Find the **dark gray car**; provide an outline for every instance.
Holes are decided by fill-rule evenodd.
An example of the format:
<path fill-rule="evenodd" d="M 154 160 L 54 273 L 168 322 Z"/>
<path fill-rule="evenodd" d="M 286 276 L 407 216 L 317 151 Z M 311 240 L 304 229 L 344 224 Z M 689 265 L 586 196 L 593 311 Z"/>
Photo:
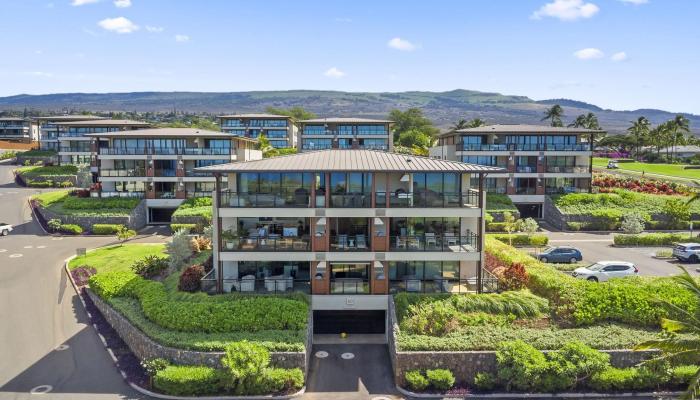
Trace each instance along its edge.
<path fill-rule="evenodd" d="M 560 246 L 558 247 L 550 247 L 546 249 L 542 252 L 537 255 L 538 259 L 543 262 L 554 263 L 575 263 L 582 260 L 582 256 L 581 252 L 577 249 L 572 247 L 564 246 Z"/>

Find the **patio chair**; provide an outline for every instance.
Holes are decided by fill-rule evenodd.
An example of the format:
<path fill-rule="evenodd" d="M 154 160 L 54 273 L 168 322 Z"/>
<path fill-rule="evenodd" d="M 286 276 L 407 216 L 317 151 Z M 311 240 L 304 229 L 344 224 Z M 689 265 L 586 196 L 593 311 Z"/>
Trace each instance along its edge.
<path fill-rule="evenodd" d="M 348 235 L 344 234 L 338 236 L 338 248 L 339 248 L 343 249 L 348 247 Z"/>
<path fill-rule="evenodd" d="M 361 234 L 356 236 L 356 247 L 359 249 L 366 249 L 367 247 L 366 239 L 365 235 Z"/>
<path fill-rule="evenodd" d="M 251 275 L 246 275 L 241 278 L 240 283 L 240 292 L 254 292 L 255 290 L 255 276 Z"/>
<path fill-rule="evenodd" d="M 437 240 L 435 234 L 436 233 L 425 233 L 426 248 L 427 247 L 437 247 Z"/>

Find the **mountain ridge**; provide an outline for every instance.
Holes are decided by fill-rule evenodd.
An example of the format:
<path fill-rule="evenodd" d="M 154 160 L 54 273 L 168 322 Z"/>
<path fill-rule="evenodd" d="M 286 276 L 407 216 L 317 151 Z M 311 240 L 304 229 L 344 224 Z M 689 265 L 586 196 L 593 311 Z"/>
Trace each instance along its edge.
<path fill-rule="evenodd" d="M 656 124 L 672 118 L 677 114 L 685 115 L 691 122 L 691 128 L 694 133 L 700 133 L 700 115 L 685 113 L 675 113 L 657 109 L 617 110 L 606 109 L 590 103 L 566 98 L 537 100 L 524 96 L 460 89 L 441 92 L 419 91 L 393 92 L 352 92 L 321 90 L 254 91 L 234 92 L 157 91 L 100 93 L 60 93 L 35 95 L 27 94 L 0 97 L 0 110 L 18 110 L 29 109 L 58 112 L 76 110 L 102 112 L 132 111 L 141 112 L 165 112 L 173 110 L 212 114 L 262 111 L 269 106 L 285 108 L 295 106 L 301 106 L 320 115 L 371 117 L 385 117 L 391 109 L 418 107 L 442 129 L 446 129 L 460 119 L 482 118 L 490 124 L 501 123 L 519 123 L 540 124 L 545 109 L 552 104 L 560 104 L 564 109 L 566 123 L 572 121 L 577 115 L 592 112 L 596 113 L 602 127 L 612 133 L 623 133 L 633 120 L 643 115 Z"/>

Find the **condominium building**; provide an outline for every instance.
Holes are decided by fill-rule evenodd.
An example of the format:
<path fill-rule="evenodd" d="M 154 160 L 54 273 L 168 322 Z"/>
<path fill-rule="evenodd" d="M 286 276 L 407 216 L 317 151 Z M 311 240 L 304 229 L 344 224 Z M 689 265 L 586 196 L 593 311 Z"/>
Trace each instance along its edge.
<path fill-rule="evenodd" d="M 214 269 L 202 280 L 204 290 L 223 292 L 285 293 L 297 290 L 311 294 L 316 333 L 336 329 L 319 321 L 326 319 L 351 318 L 357 322 L 353 328 L 385 331 L 385 319 L 389 294 L 404 291 L 420 293 L 453 293 L 482 291 L 484 282 L 494 283 L 482 275 L 484 197 L 482 190 L 486 174 L 501 172 L 500 168 L 372 150 L 347 150 L 331 149 L 252 161 L 218 165 L 195 169 L 202 173 L 212 173 L 215 181 L 214 214 Z"/>
<path fill-rule="evenodd" d="M 263 134 L 269 141 L 271 146 L 277 148 L 295 148 L 297 145 L 297 128 L 290 117 L 282 115 L 268 114 L 235 114 L 219 116 L 221 131 L 237 136 L 256 139 Z"/>
<path fill-rule="evenodd" d="M 369 149 L 389 151 L 393 150 L 393 142 L 390 129 L 393 122 L 388 120 L 383 120 L 359 118 L 321 118 L 300 121 L 300 133 L 301 139 L 299 145 L 299 152 L 329 149 Z"/>
<path fill-rule="evenodd" d="M 58 139 L 59 143 L 58 154 L 60 163 L 77 165 L 80 164 L 90 164 L 93 151 L 91 148 L 92 137 L 86 135 L 98 133 L 121 133 L 150 127 L 149 123 L 140 121 L 126 120 L 101 119 L 97 120 L 56 122 L 55 124 L 59 129 Z"/>
<path fill-rule="evenodd" d="M 35 119 L 38 126 L 39 134 L 39 144 L 41 150 L 53 150 L 58 152 L 60 147 L 59 138 L 60 134 L 68 127 L 60 125 L 58 123 L 82 121 L 90 121 L 103 120 L 108 118 L 88 115 L 59 115 L 57 116 L 39 117 Z"/>
<path fill-rule="evenodd" d="M 38 130 L 35 124 L 32 123 L 30 119 L 25 118 L 7 117 L 0 117 L 0 140 L 29 142 L 38 140 Z"/>
<path fill-rule="evenodd" d="M 108 131 L 96 133 L 87 133 L 86 137 L 91 139 L 94 159 L 93 168 L 98 183 L 92 196 L 103 197 L 137 197 L 146 199 L 149 223 L 169 223 L 171 215 L 184 199 L 192 197 L 211 196 L 214 189 L 214 178 L 209 174 L 196 171 L 195 168 L 240 161 L 244 161 L 262 158 L 261 151 L 253 149 L 257 141 L 243 137 L 232 136 L 226 133 L 189 128 L 162 128 L 122 131 Z"/>
<path fill-rule="evenodd" d="M 504 168 L 503 172 L 490 174 L 485 183 L 485 189 L 489 192 L 508 194 L 518 208 L 522 216 L 542 218 L 545 195 L 590 191 L 592 175 L 592 163 L 593 137 L 603 131 L 575 128 L 529 125 L 491 125 L 481 127 L 464 129 L 440 134 L 438 145 L 430 149 L 430 157 L 499 167 Z"/>

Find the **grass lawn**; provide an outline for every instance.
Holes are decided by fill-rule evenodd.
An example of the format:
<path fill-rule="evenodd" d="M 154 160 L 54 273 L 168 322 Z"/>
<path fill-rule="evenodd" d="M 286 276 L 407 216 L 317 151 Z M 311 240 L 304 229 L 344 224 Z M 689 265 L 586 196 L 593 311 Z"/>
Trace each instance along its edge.
<path fill-rule="evenodd" d="M 640 174 L 644 172 L 647 174 L 652 174 L 679 178 L 694 179 L 700 180 L 700 169 L 684 169 L 685 165 L 679 164 L 656 164 L 637 162 L 625 162 L 623 163 L 618 163 L 619 169 L 614 171 L 630 171 L 636 174 Z M 606 168 L 608 160 L 607 158 L 593 158 L 593 167 Z"/>
<path fill-rule="evenodd" d="M 97 273 L 101 273 L 117 271 L 129 271 L 134 261 L 149 255 L 164 255 L 165 245 L 160 243 L 158 244 L 131 244 L 117 245 L 99 248 L 89 252 L 84 256 L 77 257 L 71 260 L 68 265 L 69 269 L 73 269 L 83 265 L 88 265 L 96 269 Z"/>

